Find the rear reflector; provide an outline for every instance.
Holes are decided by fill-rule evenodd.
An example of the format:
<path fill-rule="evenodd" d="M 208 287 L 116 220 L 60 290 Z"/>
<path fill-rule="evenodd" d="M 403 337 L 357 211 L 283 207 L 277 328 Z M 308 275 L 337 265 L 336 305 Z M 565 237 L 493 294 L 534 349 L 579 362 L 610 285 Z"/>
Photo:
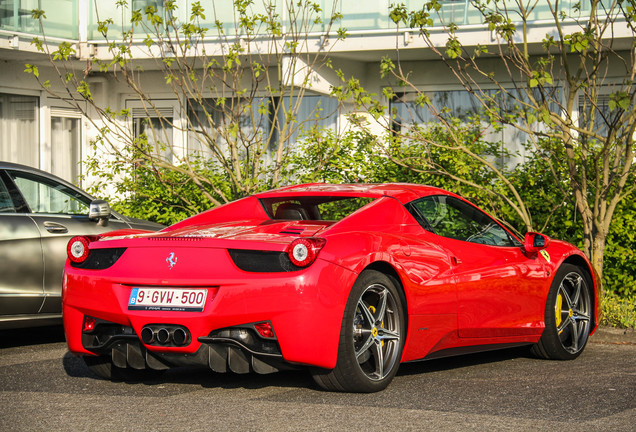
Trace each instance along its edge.
<path fill-rule="evenodd" d="M 96 325 L 96 319 L 91 317 L 86 316 L 84 317 L 83 328 L 83 332 L 91 332 L 95 329 Z"/>
<path fill-rule="evenodd" d="M 274 338 L 275 336 L 271 323 L 267 322 L 260 322 L 262 323 L 258 323 L 254 324 L 255 329 L 256 329 L 260 336 L 264 337 L 265 338 Z"/>

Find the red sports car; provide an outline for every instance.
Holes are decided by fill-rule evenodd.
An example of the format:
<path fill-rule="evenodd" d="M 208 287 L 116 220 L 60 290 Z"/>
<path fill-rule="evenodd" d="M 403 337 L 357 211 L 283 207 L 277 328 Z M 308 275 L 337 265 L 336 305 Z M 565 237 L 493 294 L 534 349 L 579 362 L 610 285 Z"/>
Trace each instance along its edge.
<path fill-rule="evenodd" d="M 63 294 L 63 315 L 69 350 L 81 356 L 96 375 L 110 379 L 139 379 L 175 366 L 205 365 L 217 372 L 268 373 L 287 368 L 308 367 L 318 385 L 327 390 L 371 392 L 386 388 L 401 363 L 506 347 L 529 345 L 536 355 L 551 359 L 573 359 L 581 353 L 598 322 L 599 292 L 597 276 L 586 257 L 575 246 L 531 232 L 521 241 L 497 221 L 461 197 L 441 189 L 413 184 L 309 184 L 281 188 L 251 196 L 203 213 L 155 233 L 75 237 L 69 242 Z"/>

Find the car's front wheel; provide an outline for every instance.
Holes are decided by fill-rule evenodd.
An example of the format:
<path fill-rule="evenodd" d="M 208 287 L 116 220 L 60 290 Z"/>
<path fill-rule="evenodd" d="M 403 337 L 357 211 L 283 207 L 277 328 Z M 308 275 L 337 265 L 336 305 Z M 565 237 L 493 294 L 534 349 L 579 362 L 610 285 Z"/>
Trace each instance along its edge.
<path fill-rule="evenodd" d="M 591 299 L 592 285 L 588 275 L 579 267 L 569 264 L 564 264 L 558 270 L 553 281 L 548 297 L 545 312 L 545 330 L 539 342 L 533 346 L 532 351 L 537 356 L 548 359 L 570 360 L 578 357 L 586 345 L 591 328 L 592 322 L 593 307 Z"/>
<path fill-rule="evenodd" d="M 163 372 L 162 370 L 156 370 L 147 368 L 143 369 L 123 368 L 118 367 L 113 364 L 110 356 L 100 355 L 102 356 L 81 356 L 90 371 L 99 378 L 115 381 L 141 381 L 159 377 Z"/>
<path fill-rule="evenodd" d="M 405 313 L 401 294 L 392 280 L 383 273 L 373 270 L 366 270 L 360 274 L 351 291 L 346 305 L 341 329 L 337 363 L 333 370 L 316 370 L 312 373 L 315 381 L 324 389 L 334 391 L 363 392 L 375 392 L 386 388 L 398 370 L 405 339 Z"/>

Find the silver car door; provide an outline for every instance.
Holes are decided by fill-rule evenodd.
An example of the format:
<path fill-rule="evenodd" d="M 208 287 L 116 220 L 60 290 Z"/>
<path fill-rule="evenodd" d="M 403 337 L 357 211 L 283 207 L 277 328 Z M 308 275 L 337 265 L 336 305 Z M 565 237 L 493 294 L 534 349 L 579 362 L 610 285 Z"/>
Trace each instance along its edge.
<path fill-rule="evenodd" d="M 51 179 L 31 173 L 16 171 L 8 171 L 14 183 L 23 195 L 31 210 L 30 218 L 40 231 L 44 264 L 44 288 L 45 301 L 39 313 L 46 314 L 59 313 L 61 309 L 61 292 L 64 266 L 67 258 L 66 248 L 70 238 L 76 235 L 85 235 L 98 234 L 114 230 L 129 228 L 128 224 L 112 217 L 105 226 L 88 218 L 88 210 L 91 199 L 75 189 Z"/>
<path fill-rule="evenodd" d="M 13 202 L 11 191 L 2 179 L 7 176 L 0 171 L 0 321 L 20 319 L 20 315 L 34 314 L 39 311 L 43 303 L 44 294 L 43 289 L 43 279 L 44 267 L 39 229 L 26 212 L 27 208 L 22 204 Z"/>

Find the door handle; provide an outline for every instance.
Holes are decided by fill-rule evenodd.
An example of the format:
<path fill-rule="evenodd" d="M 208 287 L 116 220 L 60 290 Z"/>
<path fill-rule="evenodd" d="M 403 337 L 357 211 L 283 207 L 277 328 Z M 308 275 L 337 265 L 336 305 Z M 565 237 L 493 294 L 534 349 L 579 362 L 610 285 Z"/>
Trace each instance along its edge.
<path fill-rule="evenodd" d="M 452 264 L 456 266 L 462 264 L 462 260 L 454 256 L 451 256 L 451 260 Z"/>
<path fill-rule="evenodd" d="M 47 231 L 54 234 L 63 234 L 68 232 L 68 229 L 63 225 L 53 222 L 47 221 L 43 223 L 43 224 Z"/>

